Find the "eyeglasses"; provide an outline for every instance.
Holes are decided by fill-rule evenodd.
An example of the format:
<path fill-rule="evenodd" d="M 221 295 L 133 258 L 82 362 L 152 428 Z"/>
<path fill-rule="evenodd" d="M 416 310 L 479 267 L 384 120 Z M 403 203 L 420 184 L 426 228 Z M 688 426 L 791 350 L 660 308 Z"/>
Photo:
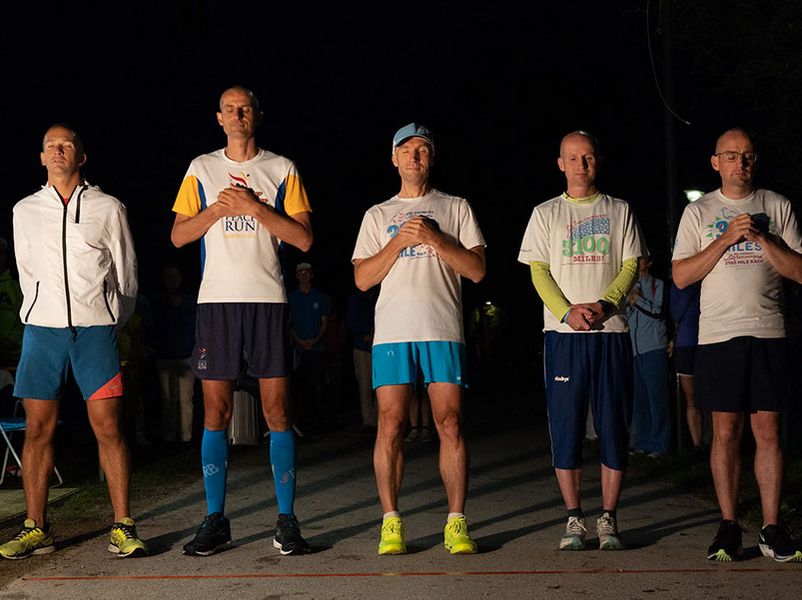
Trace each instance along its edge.
<path fill-rule="evenodd" d="M 721 157 L 727 162 L 734 162 L 740 160 L 741 158 L 750 164 L 755 162 L 757 158 L 757 154 L 752 152 L 746 152 L 744 153 L 736 151 L 723 151 L 725 152 L 716 153 L 715 156 Z"/>

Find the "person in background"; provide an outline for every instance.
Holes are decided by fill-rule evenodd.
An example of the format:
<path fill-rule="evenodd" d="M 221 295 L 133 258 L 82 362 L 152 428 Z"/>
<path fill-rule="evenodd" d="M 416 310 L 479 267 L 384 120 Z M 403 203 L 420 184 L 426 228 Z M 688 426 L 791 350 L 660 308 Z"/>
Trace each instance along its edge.
<path fill-rule="evenodd" d="M 196 297 L 184 289 L 182 273 L 177 264 L 169 263 L 162 267 L 162 289 L 155 299 L 153 308 L 154 330 L 153 340 L 155 361 L 159 380 L 161 396 L 161 434 L 164 441 L 188 443 L 192 440 L 193 418 L 193 400 L 196 379 L 191 368 L 190 360 L 194 344 L 196 317 Z"/>
<path fill-rule="evenodd" d="M 314 270 L 309 262 L 300 262 L 296 267 L 297 286 L 287 294 L 290 312 L 290 329 L 297 365 L 293 375 L 293 400 L 302 428 L 317 429 L 322 427 L 329 410 L 325 399 L 326 371 L 325 338 L 330 310 L 329 295 L 313 286 Z"/>
<path fill-rule="evenodd" d="M 639 257 L 639 277 L 629 295 L 626 310 L 627 321 L 633 350 L 633 419 L 630 445 L 635 453 L 645 454 L 651 458 L 659 458 L 669 453 L 671 434 L 671 419 L 668 380 L 668 339 L 666 322 L 664 318 L 665 304 L 665 286 L 663 280 L 652 275 L 649 270 L 652 264 L 651 257 Z"/>
<path fill-rule="evenodd" d="M 377 418 L 376 413 L 376 400 L 372 385 L 372 363 L 371 350 L 373 342 L 375 305 L 379 287 L 373 287 L 366 291 L 356 290 L 349 298 L 346 317 L 352 343 L 354 368 L 355 376 L 357 383 L 360 405 L 360 412 L 364 433 L 372 435 L 376 433 Z"/>
<path fill-rule="evenodd" d="M 695 356 L 698 340 L 700 301 L 700 287 L 699 282 L 680 290 L 672 281 L 669 294 L 670 314 L 674 324 L 675 338 L 673 356 L 674 367 L 679 386 L 686 403 L 686 421 L 692 444 L 693 455 L 701 457 L 706 454 L 704 435 L 705 415 L 696 404 L 694 388 L 694 370 Z"/>

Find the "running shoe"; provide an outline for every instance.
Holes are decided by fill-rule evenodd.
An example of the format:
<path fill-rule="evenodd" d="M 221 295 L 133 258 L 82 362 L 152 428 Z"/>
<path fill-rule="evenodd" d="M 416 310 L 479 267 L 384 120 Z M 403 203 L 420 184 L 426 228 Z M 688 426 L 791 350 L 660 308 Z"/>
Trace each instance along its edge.
<path fill-rule="evenodd" d="M 415 442 L 419 441 L 420 435 L 420 428 L 416 427 L 412 427 L 404 439 L 404 442 Z"/>
<path fill-rule="evenodd" d="M 738 558 L 742 549 L 742 529 L 735 521 L 729 520 L 722 520 L 713 543 L 709 546 L 707 556 L 708 560 L 730 562 Z"/>
<path fill-rule="evenodd" d="M 44 529 L 37 526 L 35 521 L 27 518 L 24 522 L 23 527 L 16 536 L 4 544 L 0 545 L 0 556 L 13 560 L 22 559 L 34 554 L 44 554 L 53 552 L 55 549 L 54 538 L 51 525 L 46 523 Z"/>
<path fill-rule="evenodd" d="M 616 519 L 607 512 L 605 512 L 597 520 L 597 530 L 600 550 L 620 550 L 624 549 L 624 544 L 618 531 L 617 526 Z"/>
<path fill-rule="evenodd" d="M 759 538 L 759 547 L 763 555 L 772 558 L 778 562 L 802 562 L 802 551 L 794 547 L 794 545 L 785 527 L 773 524 L 762 527 Z"/>
<path fill-rule="evenodd" d="M 444 528 L 444 547 L 452 554 L 475 554 L 477 551 L 477 546 L 470 536 L 466 518 L 462 516 L 449 519 Z"/>
<path fill-rule="evenodd" d="M 281 555 L 295 555 L 309 553 L 311 552 L 311 547 L 301 535 L 299 525 L 297 519 L 294 515 L 279 514 L 276 530 L 273 542 L 273 546 L 281 551 Z"/>
<path fill-rule="evenodd" d="M 225 546 L 231 542 L 230 522 L 221 513 L 217 512 L 205 517 L 198 530 L 194 539 L 183 546 L 183 554 L 194 556 L 208 556 L 213 554 L 220 548 Z"/>
<path fill-rule="evenodd" d="M 108 550 L 122 558 L 145 556 L 148 554 L 148 548 L 146 543 L 138 537 L 134 520 L 127 517 L 118 522 L 114 523 L 111 528 Z"/>
<path fill-rule="evenodd" d="M 389 517 L 383 521 L 381 529 L 381 538 L 378 551 L 378 555 L 406 554 L 406 546 L 404 538 L 404 529 L 402 521 L 400 517 Z"/>
<path fill-rule="evenodd" d="M 571 516 L 568 520 L 565 533 L 561 539 L 559 546 L 559 550 L 584 550 L 586 547 L 585 542 L 585 538 L 587 531 L 584 518 Z"/>

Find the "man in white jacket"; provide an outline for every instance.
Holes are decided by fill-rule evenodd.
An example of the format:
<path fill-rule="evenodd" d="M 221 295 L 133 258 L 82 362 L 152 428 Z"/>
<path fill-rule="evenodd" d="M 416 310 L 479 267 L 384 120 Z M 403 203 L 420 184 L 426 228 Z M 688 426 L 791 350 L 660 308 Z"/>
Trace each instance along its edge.
<path fill-rule="evenodd" d="M 55 550 L 53 528 L 46 520 L 48 478 L 54 466 L 53 440 L 58 418 L 58 400 L 68 372 L 72 371 L 86 403 L 89 420 L 98 442 L 100 462 L 105 474 L 115 517 L 110 534 L 109 551 L 123 557 L 147 555 L 147 544 L 139 539 L 128 506 L 129 454 L 121 426 L 122 384 L 116 332 L 133 312 L 137 291 L 136 260 L 125 208 L 117 199 L 86 183 L 80 171 L 87 158 L 79 135 L 67 125 L 57 124 L 46 130 L 40 159 L 48 174 L 47 183 L 40 191 L 21 200 L 14 208 L 13 220 L 15 251 L 24 299 L 20 315 L 25 327 L 14 395 L 24 399 L 26 434 L 22 457 L 27 517 L 18 535 L 0 547 L 0 555 L 13 560 Z"/>

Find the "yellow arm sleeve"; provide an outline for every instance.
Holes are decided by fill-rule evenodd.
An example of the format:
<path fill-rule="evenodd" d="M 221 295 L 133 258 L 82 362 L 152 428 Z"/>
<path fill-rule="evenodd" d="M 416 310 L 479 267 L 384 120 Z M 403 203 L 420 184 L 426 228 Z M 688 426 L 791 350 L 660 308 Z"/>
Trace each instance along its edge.
<path fill-rule="evenodd" d="M 570 303 L 565 297 L 551 274 L 548 263 L 533 261 L 530 264 L 531 275 L 534 286 L 538 294 L 550 312 L 560 321 L 570 309 Z"/>
<path fill-rule="evenodd" d="M 612 304 L 618 309 L 625 298 L 638 278 L 638 258 L 631 258 L 624 261 L 618 275 L 609 285 L 602 299 Z"/>

